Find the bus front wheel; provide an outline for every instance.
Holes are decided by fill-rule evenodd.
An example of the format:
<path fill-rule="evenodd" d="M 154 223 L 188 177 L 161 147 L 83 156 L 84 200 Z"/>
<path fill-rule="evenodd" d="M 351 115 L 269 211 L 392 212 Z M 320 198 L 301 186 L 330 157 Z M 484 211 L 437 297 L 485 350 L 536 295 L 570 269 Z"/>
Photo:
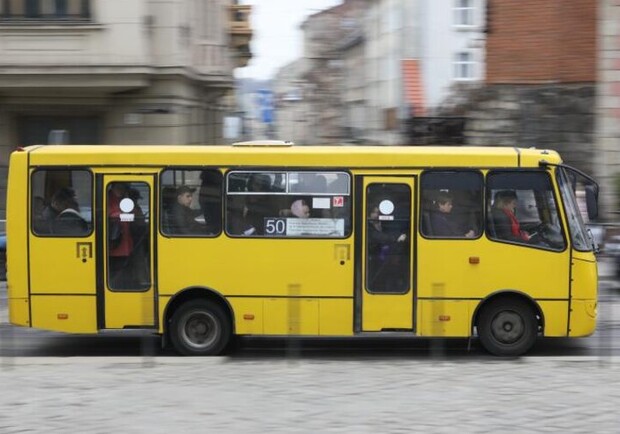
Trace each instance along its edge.
<path fill-rule="evenodd" d="M 231 335 L 231 325 L 227 315 L 218 305 L 202 300 L 193 300 L 184 304 L 173 314 L 170 331 L 170 338 L 175 349 L 181 354 L 191 356 L 219 355 L 229 342 Z"/>
<path fill-rule="evenodd" d="M 485 307 L 482 312 L 478 324 L 478 333 L 481 344 L 489 353 L 499 356 L 506 356 L 515 357 L 526 353 L 535 343 L 538 330 L 538 323 L 533 309 L 523 300 L 504 298 L 496 301 Z"/>

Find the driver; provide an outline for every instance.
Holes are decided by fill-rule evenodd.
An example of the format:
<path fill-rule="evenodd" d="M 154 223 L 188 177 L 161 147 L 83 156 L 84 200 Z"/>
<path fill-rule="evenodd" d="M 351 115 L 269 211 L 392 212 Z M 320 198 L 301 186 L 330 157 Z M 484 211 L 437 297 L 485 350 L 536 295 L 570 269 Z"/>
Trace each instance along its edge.
<path fill-rule="evenodd" d="M 494 205 L 492 213 L 497 238 L 520 242 L 529 242 L 533 235 L 522 229 L 515 213 L 518 198 L 515 192 L 511 190 L 502 190 L 495 193 Z"/>

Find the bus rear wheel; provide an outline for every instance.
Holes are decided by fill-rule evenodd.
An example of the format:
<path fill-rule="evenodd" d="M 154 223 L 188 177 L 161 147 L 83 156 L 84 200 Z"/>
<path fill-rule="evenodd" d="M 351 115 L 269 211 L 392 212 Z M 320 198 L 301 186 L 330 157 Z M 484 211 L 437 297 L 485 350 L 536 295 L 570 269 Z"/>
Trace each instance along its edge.
<path fill-rule="evenodd" d="M 483 308 L 478 325 L 478 334 L 482 345 L 489 353 L 499 356 L 517 357 L 525 353 L 535 344 L 538 329 L 538 321 L 532 308 L 525 301 L 518 299 L 500 299 Z"/>
<path fill-rule="evenodd" d="M 231 337 L 231 324 L 223 309 L 217 305 L 203 300 L 193 300 L 182 305 L 173 315 L 169 335 L 175 350 L 181 354 L 189 356 L 197 356 L 218 355 L 224 350 Z"/>

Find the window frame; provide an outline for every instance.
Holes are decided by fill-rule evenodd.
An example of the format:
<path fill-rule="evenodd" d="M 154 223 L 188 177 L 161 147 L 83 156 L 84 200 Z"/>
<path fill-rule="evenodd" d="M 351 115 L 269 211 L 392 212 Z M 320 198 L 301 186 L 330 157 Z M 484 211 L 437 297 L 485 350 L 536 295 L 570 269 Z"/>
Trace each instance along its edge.
<path fill-rule="evenodd" d="M 193 167 L 189 166 L 167 166 L 158 173 L 158 180 L 157 193 L 159 196 L 157 203 L 158 219 L 157 226 L 159 234 L 167 238 L 218 238 L 224 231 L 224 227 L 225 223 L 224 218 L 225 211 L 224 204 L 224 195 L 225 197 L 224 184 L 225 175 L 220 167 L 208 166 Z M 165 212 L 163 188 L 171 186 L 163 185 L 164 173 L 168 171 L 193 172 L 199 172 L 208 171 L 217 172 L 221 175 L 220 194 L 220 226 L 218 231 L 212 234 L 207 233 L 201 234 L 187 234 L 169 233 L 164 230 L 164 218 Z M 197 200 L 200 201 L 200 184 L 195 187 L 198 194 Z M 180 186 L 174 185 L 175 190 Z"/>
<path fill-rule="evenodd" d="M 401 182 L 389 182 L 385 183 L 378 181 L 367 184 L 364 190 L 365 204 L 363 212 L 363 226 L 366 233 L 365 238 L 366 238 L 364 247 L 365 265 L 364 288 L 366 293 L 376 295 L 404 295 L 409 293 L 413 288 L 413 283 L 411 279 L 412 271 L 412 255 L 411 248 L 415 235 L 413 229 L 415 226 L 415 215 L 411 209 L 415 199 L 414 192 L 409 184 Z M 369 225 L 372 220 L 368 217 L 369 211 L 369 206 L 372 202 L 368 199 L 372 194 L 370 190 L 374 186 L 381 186 L 383 185 L 403 187 L 407 189 L 410 198 L 408 210 L 408 223 L 406 259 L 407 275 L 407 288 L 403 291 L 379 291 L 373 290 L 370 286 L 371 279 L 370 274 L 371 270 L 370 261 L 371 258 L 370 247 Z"/>
<path fill-rule="evenodd" d="M 478 62 L 476 61 L 476 57 L 474 51 L 470 50 L 463 50 L 455 53 L 453 63 L 454 80 L 461 82 L 469 81 L 473 81 L 477 80 L 476 73 Z M 461 59 L 460 56 L 465 56 L 469 59 Z M 469 71 L 469 74 L 461 74 L 461 72 L 466 72 Z"/>
<path fill-rule="evenodd" d="M 453 11 L 454 23 L 454 27 L 461 29 L 468 29 L 476 27 L 476 22 L 475 16 L 476 6 L 474 0 L 454 0 Z M 466 1 L 468 5 L 461 5 L 461 1 Z"/>
<path fill-rule="evenodd" d="M 228 237 L 236 239 L 303 240 L 341 240 L 350 238 L 353 233 L 353 176 L 350 171 L 339 168 L 328 169 L 312 168 L 305 167 L 301 168 L 281 168 L 271 167 L 263 169 L 255 167 L 247 168 L 237 167 L 227 169 L 224 174 L 223 191 L 224 200 L 223 205 L 223 231 Z M 228 212 L 230 196 L 253 196 L 251 195 L 280 196 L 282 197 L 315 196 L 327 197 L 342 196 L 349 198 L 348 212 L 345 218 L 345 232 L 343 236 L 332 237 L 326 236 L 280 236 L 258 235 L 233 234 L 228 231 L 230 218 Z M 288 191 L 289 187 L 288 176 L 291 173 L 338 174 L 343 174 L 347 176 L 347 193 L 327 193 L 293 192 Z M 232 173 L 257 174 L 283 174 L 286 176 L 285 191 L 281 192 L 251 192 L 243 191 L 228 193 L 229 177 Z"/>
<path fill-rule="evenodd" d="M 437 240 L 455 240 L 459 241 L 464 240 L 472 241 L 477 240 L 484 236 L 486 229 L 486 218 L 485 214 L 486 202 L 486 180 L 485 175 L 482 171 L 474 169 L 444 168 L 434 168 L 429 170 L 424 170 L 420 175 L 419 189 L 420 199 L 419 208 L 420 216 L 418 224 L 418 232 L 423 238 L 434 241 Z M 423 183 L 423 179 L 426 174 L 441 173 L 471 173 L 478 176 L 480 183 L 480 196 L 481 200 L 479 212 L 480 212 L 481 225 L 476 236 L 471 238 L 463 237 L 448 237 L 429 235 L 425 234 L 422 227 L 423 222 L 422 213 L 424 210 L 424 205 L 423 201 L 424 197 Z"/>
<path fill-rule="evenodd" d="M 72 0 L 22 0 L 20 5 L 21 13 L 12 10 L 12 0 L 0 0 L 2 8 L 0 14 L 0 24 L 37 24 L 52 23 L 57 24 L 81 22 L 87 23 L 92 22 L 92 9 L 91 0 L 74 0 L 77 7 L 76 13 L 71 13 L 71 4 Z M 51 12 L 45 12 L 46 6 Z"/>
<path fill-rule="evenodd" d="M 73 166 L 69 167 L 59 166 L 35 166 L 29 175 L 28 198 L 28 202 L 29 234 L 41 238 L 88 238 L 94 233 L 95 229 L 95 194 L 94 190 L 95 180 L 95 175 L 92 169 L 86 166 Z M 34 228 L 35 223 L 33 205 L 34 194 L 33 196 L 34 178 L 35 174 L 39 172 L 53 172 L 69 172 L 81 171 L 87 173 L 90 178 L 90 199 L 91 219 L 87 222 L 89 226 L 89 231 L 84 234 L 77 235 L 46 233 L 38 233 Z"/>
<path fill-rule="evenodd" d="M 562 203 L 558 199 L 559 197 L 556 184 L 548 171 L 539 169 L 531 168 L 533 169 L 492 169 L 487 172 L 485 176 L 485 189 L 484 194 L 485 198 L 484 207 L 484 232 L 488 240 L 499 243 L 531 248 L 556 253 L 562 253 L 568 248 L 569 244 L 567 237 L 566 229 L 562 215 L 563 210 Z M 537 173 L 544 174 L 549 182 L 555 206 L 563 242 L 563 246 L 561 249 L 557 248 L 547 247 L 540 245 L 503 239 L 491 236 L 488 230 L 488 219 L 492 217 L 488 214 L 490 198 L 491 199 L 489 183 L 489 177 L 498 174 L 510 174 L 508 173 L 518 174 Z"/>

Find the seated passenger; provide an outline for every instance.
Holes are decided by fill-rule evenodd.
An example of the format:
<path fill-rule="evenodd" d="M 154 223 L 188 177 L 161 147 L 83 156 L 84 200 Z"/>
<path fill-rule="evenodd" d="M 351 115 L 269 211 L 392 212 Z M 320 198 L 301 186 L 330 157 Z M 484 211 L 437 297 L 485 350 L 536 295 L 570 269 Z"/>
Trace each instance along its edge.
<path fill-rule="evenodd" d="M 517 205 L 517 197 L 516 192 L 509 190 L 504 190 L 496 192 L 492 212 L 493 223 L 495 227 L 496 237 L 503 239 L 520 242 L 526 242 L 530 241 L 531 237 L 527 232 L 521 229 L 520 224 L 516 216 L 515 212 Z"/>
<path fill-rule="evenodd" d="M 201 214 L 200 210 L 195 210 L 191 208 L 191 206 L 193 199 L 193 194 L 196 189 L 183 185 L 178 187 L 176 193 L 176 201 L 173 205 L 171 211 L 170 229 L 173 234 L 179 234 L 192 235 L 205 233 L 205 226 L 196 221 L 196 217 Z"/>
<path fill-rule="evenodd" d="M 291 205 L 290 210 L 292 216 L 300 218 L 310 218 L 310 208 L 306 200 L 302 199 L 296 199 Z"/>
<path fill-rule="evenodd" d="M 87 222 L 83 219 L 79 212 L 79 207 L 74 195 L 73 189 L 63 188 L 56 193 L 52 199 L 52 204 L 54 204 L 54 208 L 58 213 L 55 218 L 52 226 L 54 234 L 69 235 L 85 235 L 89 230 Z"/>
<path fill-rule="evenodd" d="M 263 235 L 265 227 L 265 218 L 274 216 L 274 208 L 272 205 L 272 198 L 268 195 L 246 195 L 245 201 L 240 218 L 240 224 L 238 225 L 241 229 L 241 233 L 245 235 Z M 262 192 L 271 192 L 271 179 L 268 175 L 260 174 L 253 174 L 248 178 L 246 191 L 253 193 Z M 278 215 L 276 210 L 275 215 Z"/>
<path fill-rule="evenodd" d="M 199 205 L 204 217 L 206 233 L 215 234 L 220 232 L 222 224 L 221 207 L 222 200 L 221 195 L 222 176 L 220 172 L 209 170 L 205 170 L 200 174 L 201 184 L 199 192 Z"/>
<path fill-rule="evenodd" d="M 453 205 L 453 198 L 449 193 L 441 191 L 438 195 L 436 201 L 436 209 L 430 214 L 430 223 L 432 230 L 432 235 L 443 237 L 460 237 L 473 238 L 476 234 L 474 230 L 466 227 L 463 223 L 458 221 L 452 213 Z"/>

